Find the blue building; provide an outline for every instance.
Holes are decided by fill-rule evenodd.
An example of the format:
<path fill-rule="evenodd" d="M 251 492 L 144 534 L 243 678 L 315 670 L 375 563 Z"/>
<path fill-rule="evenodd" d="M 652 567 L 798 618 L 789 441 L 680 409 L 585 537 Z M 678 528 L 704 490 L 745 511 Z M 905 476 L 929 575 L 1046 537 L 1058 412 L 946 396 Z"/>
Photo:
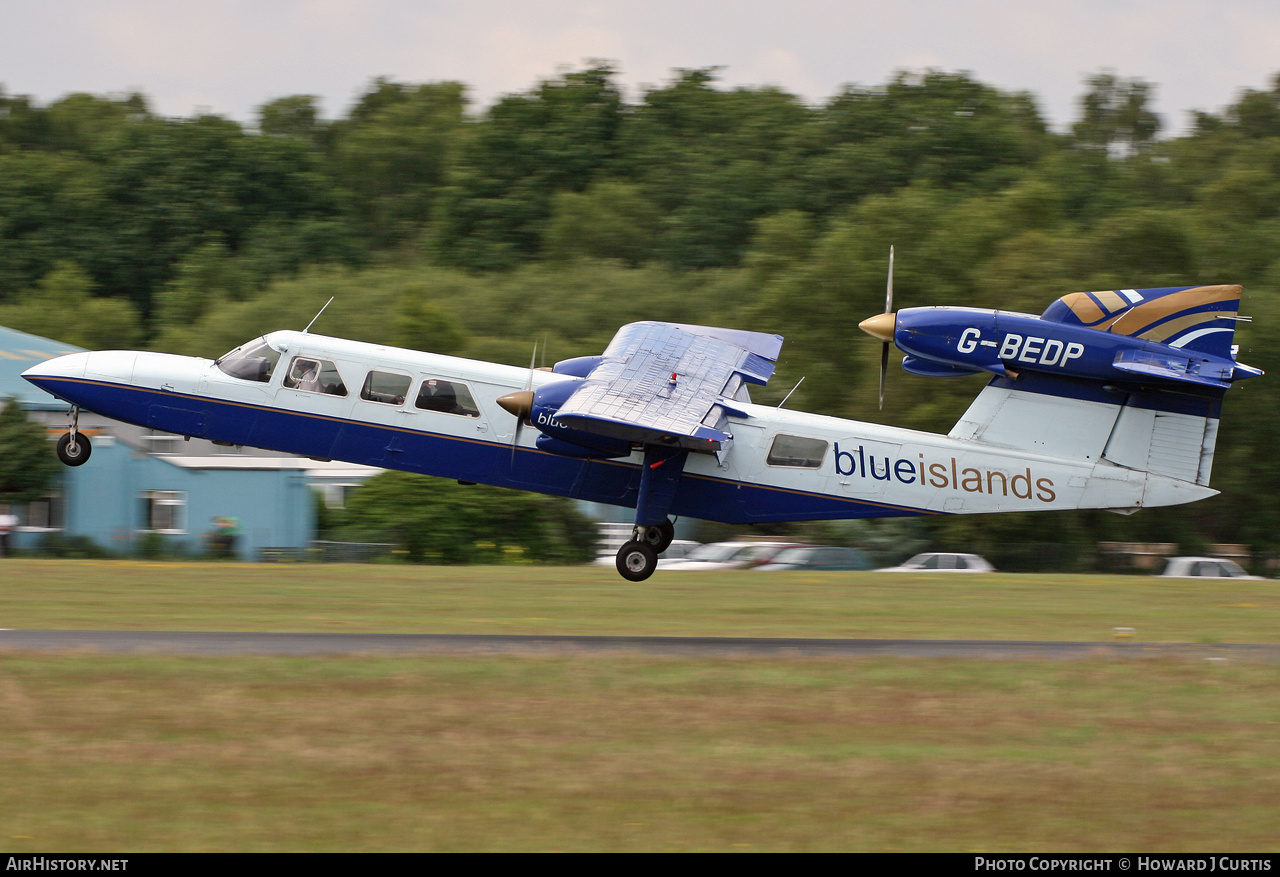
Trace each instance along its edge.
<path fill-rule="evenodd" d="M 79 418 L 80 429 L 92 437 L 92 456 L 82 467 L 63 468 L 58 482 L 44 499 L 11 507 L 21 524 L 12 542 L 20 549 L 34 547 L 50 533 L 84 537 L 117 554 L 135 553 L 146 548 L 195 555 L 207 553 L 216 519 L 235 519 L 235 555 L 251 561 L 274 549 L 303 553 L 314 539 L 317 491 L 332 498 L 379 471 L 340 463 L 325 463 L 250 449 L 221 447 L 202 440 L 189 440 L 85 413 Z M 0 407 L 12 400 L 48 429 L 52 440 L 67 430 L 69 406 L 21 379 L 21 372 L 45 359 L 80 349 L 0 326 Z"/>

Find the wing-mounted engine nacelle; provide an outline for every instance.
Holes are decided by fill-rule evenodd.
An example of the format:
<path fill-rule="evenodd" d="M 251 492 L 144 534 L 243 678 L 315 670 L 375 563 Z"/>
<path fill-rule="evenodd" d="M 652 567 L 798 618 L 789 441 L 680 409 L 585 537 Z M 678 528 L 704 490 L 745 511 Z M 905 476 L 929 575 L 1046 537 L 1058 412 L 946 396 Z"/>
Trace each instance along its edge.
<path fill-rule="evenodd" d="M 575 429 L 558 420 L 556 416 L 560 408 L 574 391 L 581 386 L 580 381 L 566 380 L 545 384 L 533 392 L 528 411 L 528 422 L 541 432 L 536 441 L 536 447 L 546 452 L 568 457 L 603 459 L 630 456 L 632 448 L 629 441 Z"/>
<path fill-rule="evenodd" d="M 552 369 L 553 373 L 582 378 L 586 378 L 605 358 L 601 355 L 592 355 L 573 358 L 557 362 Z"/>

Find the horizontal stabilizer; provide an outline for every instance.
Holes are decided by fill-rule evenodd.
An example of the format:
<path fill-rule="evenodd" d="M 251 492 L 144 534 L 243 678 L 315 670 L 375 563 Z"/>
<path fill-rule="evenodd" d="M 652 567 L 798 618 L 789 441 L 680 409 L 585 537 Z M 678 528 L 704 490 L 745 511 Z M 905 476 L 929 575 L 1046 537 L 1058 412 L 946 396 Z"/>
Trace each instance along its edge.
<path fill-rule="evenodd" d="M 1142 350 L 1127 350 L 1119 353 L 1113 363 L 1115 368 L 1128 373 L 1150 377 L 1224 388 L 1229 386 L 1233 375 L 1233 368 L 1227 363 L 1196 361 L 1185 357 L 1167 356 Z"/>

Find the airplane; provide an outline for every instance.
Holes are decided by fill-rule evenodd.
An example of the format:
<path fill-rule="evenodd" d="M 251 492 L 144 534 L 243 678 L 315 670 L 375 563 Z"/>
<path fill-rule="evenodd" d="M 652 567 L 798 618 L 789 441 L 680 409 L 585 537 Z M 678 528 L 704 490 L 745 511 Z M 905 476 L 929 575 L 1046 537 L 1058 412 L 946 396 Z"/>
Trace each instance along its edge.
<path fill-rule="evenodd" d="M 1236 361 L 1235 326 L 1242 287 L 1229 285 L 1100 291 L 1065 295 L 1039 315 L 963 307 L 892 308 L 892 257 L 884 312 L 862 322 L 861 329 L 882 341 L 881 397 L 890 342 L 904 352 L 903 369 L 930 377 L 989 372 L 993 377 L 946 436 L 752 403 L 748 387 L 767 383 L 774 371 L 784 339 L 768 333 L 666 322 L 623 325 L 602 354 L 560 361 L 550 370 L 507 366 L 291 330 L 272 331 L 215 360 L 143 351 L 93 351 L 61 356 L 27 370 L 22 377 L 71 404 L 71 426 L 56 448 L 63 463 L 80 466 L 90 457 L 90 440 L 76 429 L 80 410 L 183 436 L 558 495 L 636 509 L 632 537 L 617 551 L 616 570 L 631 582 L 648 579 L 673 535 L 672 515 L 738 524 L 828 519 L 1100 508 L 1122 513 L 1201 500 L 1219 492 L 1208 487 L 1223 397 L 1233 382 L 1263 374 Z"/>

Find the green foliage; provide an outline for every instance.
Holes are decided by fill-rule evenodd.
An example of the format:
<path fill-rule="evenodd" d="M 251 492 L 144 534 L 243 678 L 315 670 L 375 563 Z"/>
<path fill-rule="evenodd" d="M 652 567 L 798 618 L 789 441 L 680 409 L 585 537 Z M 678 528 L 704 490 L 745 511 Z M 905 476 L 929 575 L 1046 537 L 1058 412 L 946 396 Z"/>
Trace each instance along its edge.
<path fill-rule="evenodd" d="M 378 79 L 353 112 L 350 120 L 333 126 L 329 169 L 345 200 L 351 205 L 358 234 L 374 248 L 393 246 L 415 236 L 428 221 L 443 187 L 465 109 L 464 87 L 457 82 L 435 83 L 413 86 Z"/>
<path fill-rule="evenodd" d="M 35 551 L 38 556 L 67 559 L 107 559 L 115 556 L 112 552 L 96 543 L 91 538 L 81 535 L 68 535 L 61 531 L 51 531 L 42 536 Z"/>
<path fill-rule="evenodd" d="M 622 121 L 622 101 L 608 64 L 600 64 L 544 82 L 532 93 L 504 97 L 486 112 L 483 122 L 471 128 L 461 150 L 441 214 L 439 252 L 443 262 L 476 269 L 507 269 L 538 254 L 555 191 L 581 191 L 609 164 L 614 155 L 616 134 Z"/>
<path fill-rule="evenodd" d="M 93 349 L 137 347 L 142 339 L 141 325 L 137 314 L 126 300 L 91 297 L 92 280 L 73 263 L 59 263 L 41 279 L 38 288 L 21 296 L 16 304 L 0 306 L 0 324 L 38 335 Z"/>
<path fill-rule="evenodd" d="M 58 471 L 58 464 L 44 428 L 28 418 L 12 396 L 0 409 L 0 502 L 10 503 L 31 501 L 43 497 L 48 491 Z"/>
<path fill-rule="evenodd" d="M 426 300 L 425 290 L 410 288 L 404 291 L 400 297 L 394 339 L 396 346 L 455 356 L 466 346 L 466 338 L 464 333 L 444 310 Z"/>
<path fill-rule="evenodd" d="M 614 181 L 599 181 L 582 193 L 567 191 L 556 194 L 544 241 L 544 253 L 550 260 L 569 260 L 582 257 L 617 260 L 634 267 L 646 261 L 653 253 L 659 226 L 658 212 L 637 186 Z"/>
<path fill-rule="evenodd" d="M 1146 106 L 1153 90 L 1150 84 L 1138 79 L 1125 80 L 1108 71 L 1090 76 L 1087 81 L 1090 89 L 1081 99 L 1082 116 L 1073 129 L 1076 138 L 1083 145 L 1106 150 L 1119 149 L 1128 152 L 1144 147 L 1151 142 L 1160 129 L 1160 119 Z"/>
<path fill-rule="evenodd" d="M 594 556 L 595 526 L 574 509 L 570 500 L 479 485 L 462 485 L 452 481 L 400 472 L 388 472 L 377 476 L 353 492 L 339 517 L 338 532 L 347 538 L 366 541 L 394 541 L 411 562 L 443 564 L 491 563 L 582 563 Z"/>
<path fill-rule="evenodd" d="M 324 141 L 327 127 L 320 118 L 315 95 L 294 95 L 273 100 L 261 106 L 258 111 L 259 129 L 262 133 L 271 136 L 300 138 L 318 146 Z"/>

